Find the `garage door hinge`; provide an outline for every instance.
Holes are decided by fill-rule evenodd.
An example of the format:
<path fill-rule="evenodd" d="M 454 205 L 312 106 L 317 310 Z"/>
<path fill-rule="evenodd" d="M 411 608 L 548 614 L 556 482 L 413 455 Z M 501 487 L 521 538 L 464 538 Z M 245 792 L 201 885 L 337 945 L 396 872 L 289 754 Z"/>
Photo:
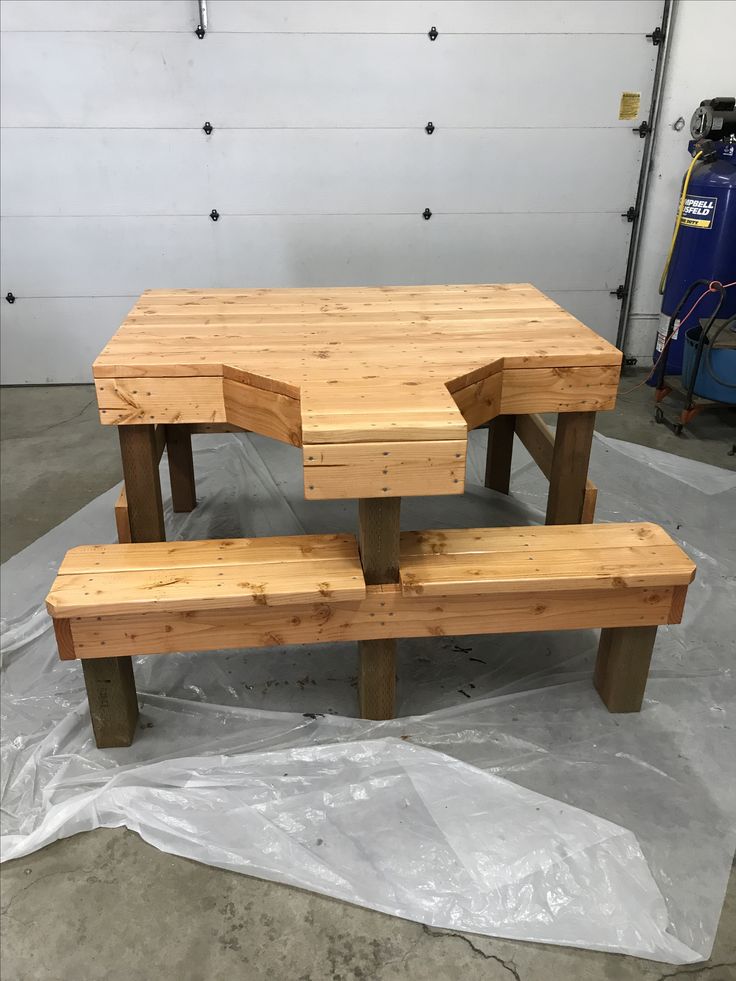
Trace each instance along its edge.
<path fill-rule="evenodd" d="M 430 211 L 429 207 L 425 208 L 422 214 L 423 218 L 427 221 L 431 219 L 432 215 L 431 209 Z"/>
<path fill-rule="evenodd" d="M 214 129 L 214 128 L 209 121 L 206 121 L 202 128 L 206 135 L 211 135 Z"/>
<path fill-rule="evenodd" d="M 644 121 L 637 127 L 632 128 L 632 131 L 638 133 L 641 139 L 645 138 L 651 132 L 651 128 L 648 121 Z"/>
<path fill-rule="evenodd" d="M 658 46 L 664 41 L 665 35 L 661 27 L 657 26 L 651 33 L 646 34 L 647 39 L 651 40 L 651 42 L 654 46 Z"/>
<path fill-rule="evenodd" d="M 616 296 L 618 300 L 623 300 L 627 294 L 624 284 L 619 284 L 616 290 L 610 291 L 610 295 Z"/>
<path fill-rule="evenodd" d="M 433 42 L 437 38 L 439 33 L 437 30 L 436 26 L 432 26 L 428 34 L 429 39 Z"/>
<path fill-rule="evenodd" d="M 5 298 L 8 303 L 11 304 L 15 303 L 16 299 L 15 295 L 11 292 L 8 292 Z"/>
<path fill-rule="evenodd" d="M 621 214 L 621 217 L 625 217 L 629 223 L 633 223 L 637 216 L 637 211 L 634 206 L 630 206 L 627 210 L 627 212 Z"/>

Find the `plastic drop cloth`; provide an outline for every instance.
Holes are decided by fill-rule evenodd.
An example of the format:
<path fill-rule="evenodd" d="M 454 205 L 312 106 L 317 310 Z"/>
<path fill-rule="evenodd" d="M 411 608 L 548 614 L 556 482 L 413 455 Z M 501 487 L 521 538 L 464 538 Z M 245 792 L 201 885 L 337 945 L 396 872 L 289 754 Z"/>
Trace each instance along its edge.
<path fill-rule="evenodd" d="M 598 520 L 653 520 L 663 525 L 699 563 L 682 625 L 660 629 L 642 713 L 611 716 L 590 683 L 598 635 L 592 631 L 399 641 L 398 719 L 381 723 L 354 719 L 357 657 L 354 643 L 145 657 L 135 663 L 141 706 L 140 730 L 131 749 L 99 751 L 93 745 L 79 663 L 59 663 L 43 600 L 64 551 L 77 543 L 114 541 L 112 489 L 3 565 L 2 760 L 3 857 L 12 859 L 84 829 L 125 825 L 161 849 L 214 865 L 288 883 L 438 927 L 620 952 L 680 964 L 709 957 L 733 856 L 736 777 L 734 656 L 736 652 L 736 474 L 597 436 L 590 474 L 599 487 Z M 199 506 L 188 516 L 165 511 L 170 539 L 330 532 L 356 529 L 354 502 L 305 502 L 298 449 L 246 435 L 195 437 Z M 480 487 L 485 433 L 471 434 L 467 493 L 462 497 L 406 499 L 401 507 L 404 528 L 529 524 L 543 521 L 547 485 L 517 441 L 511 498 Z"/>

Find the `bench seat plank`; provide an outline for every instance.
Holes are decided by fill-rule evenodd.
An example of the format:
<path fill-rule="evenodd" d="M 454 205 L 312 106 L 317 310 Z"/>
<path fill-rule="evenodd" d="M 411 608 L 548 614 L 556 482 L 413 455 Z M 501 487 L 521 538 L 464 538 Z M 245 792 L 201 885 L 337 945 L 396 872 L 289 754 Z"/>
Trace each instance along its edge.
<path fill-rule="evenodd" d="M 299 562 L 304 557 L 321 560 L 355 561 L 357 554 L 356 536 L 345 534 L 327 534 L 215 540 L 154 542 L 119 545 L 91 545 L 75 547 L 68 551 L 59 569 L 59 575 L 110 572 L 126 572 L 172 568 L 210 567 L 228 565 L 258 564 Z"/>
<path fill-rule="evenodd" d="M 685 586 L 694 578 L 695 566 L 687 555 L 656 526 L 643 524 L 610 524 L 593 526 L 548 526 L 531 529 L 482 529 L 434 531 L 402 534 L 400 582 L 405 595 L 444 596 L 478 594 L 503 594 L 518 589 L 530 591 L 603 590 L 649 587 Z"/>
<path fill-rule="evenodd" d="M 300 542 L 298 538 L 227 542 L 150 543 L 101 546 L 83 553 L 76 549 L 67 557 L 47 599 L 48 611 L 56 618 L 115 615 L 127 613 L 140 614 L 154 610 L 171 612 L 254 606 L 292 606 L 313 601 L 328 603 L 363 599 L 366 587 L 354 536 L 325 536 L 327 541 L 314 541 L 321 536 L 305 536 Z"/>

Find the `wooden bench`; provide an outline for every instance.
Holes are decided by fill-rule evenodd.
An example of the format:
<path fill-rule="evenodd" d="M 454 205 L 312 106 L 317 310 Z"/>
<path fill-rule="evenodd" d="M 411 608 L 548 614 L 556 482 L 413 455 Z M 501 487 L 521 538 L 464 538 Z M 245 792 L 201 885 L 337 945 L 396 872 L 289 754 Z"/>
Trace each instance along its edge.
<path fill-rule="evenodd" d="M 662 529 L 652 524 L 608 524 L 407 532 L 401 534 L 399 583 L 366 584 L 356 539 L 349 535 L 307 536 L 198 542 L 162 542 L 73 548 L 66 556 L 47 599 L 62 659 L 82 659 L 95 737 L 100 747 L 130 745 L 138 713 L 131 655 L 231 648 L 260 648 L 290 644 L 411 637 L 602 628 L 594 682 L 610 712 L 638 711 L 641 707 L 657 625 L 679 622 L 696 566 Z M 373 684 L 369 674 L 360 677 L 362 687 Z"/>

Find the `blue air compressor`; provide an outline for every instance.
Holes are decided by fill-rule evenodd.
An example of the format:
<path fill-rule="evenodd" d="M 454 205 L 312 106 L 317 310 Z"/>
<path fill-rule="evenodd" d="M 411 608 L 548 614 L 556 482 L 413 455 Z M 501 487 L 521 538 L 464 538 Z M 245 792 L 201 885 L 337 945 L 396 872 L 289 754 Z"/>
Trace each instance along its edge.
<path fill-rule="evenodd" d="M 653 371 L 653 384 L 665 374 L 678 375 L 683 372 L 683 356 L 686 350 L 688 329 L 716 313 L 719 320 L 730 320 L 736 313 L 736 223 L 736 99 L 722 97 L 703 101 L 693 115 L 690 126 L 691 140 L 688 147 L 692 160 L 683 180 L 674 231 L 660 285 L 663 298 L 654 355 L 658 370 Z M 724 290 L 712 290 L 697 303 L 697 313 L 681 329 L 678 317 L 690 308 L 678 309 L 685 294 L 698 282 L 723 284 Z M 703 291 L 692 293 L 692 301 Z"/>

